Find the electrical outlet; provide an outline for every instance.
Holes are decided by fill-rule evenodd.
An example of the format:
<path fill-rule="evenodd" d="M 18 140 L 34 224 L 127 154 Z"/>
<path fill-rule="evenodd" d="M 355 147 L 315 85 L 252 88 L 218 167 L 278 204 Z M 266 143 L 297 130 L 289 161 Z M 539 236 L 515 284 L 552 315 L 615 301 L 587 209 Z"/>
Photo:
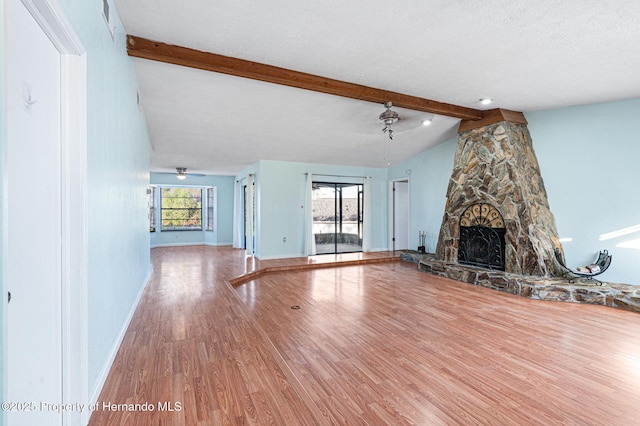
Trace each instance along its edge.
<path fill-rule="evenodd" d="M 287 236 L 283 237 L 282 241 L 284 242 L 282 243 L 286 243 L 287 238 L 285 237 Z"/>

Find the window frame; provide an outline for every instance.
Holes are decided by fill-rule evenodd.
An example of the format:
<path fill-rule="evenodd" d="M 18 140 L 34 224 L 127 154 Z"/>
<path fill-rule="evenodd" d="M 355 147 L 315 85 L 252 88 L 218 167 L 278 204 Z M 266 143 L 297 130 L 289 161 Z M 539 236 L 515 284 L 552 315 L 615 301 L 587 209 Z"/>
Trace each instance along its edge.
<path fill-rule="evenodd" d="M 327 188 L 333 190 L 333 236 L 333 251 L 318 251 L 318 254 L 337 254 L 362 252 L 362 243 L 364 228 L 364 183 L 354 182 L 354 183 L 339 181 L 312 181 L 312 195 L 313 203 L 315 203 L 315 190 L 321 188 Z M 359 250 L 353 250 L 339 249 L 338 235 L 343 235 L 344 215 L 344 202 L 345 198 L 351 199 L 354 197 L 344 197 L 344 188 L 355 188 L 356 194 L 356 216 L 357 236 L 359 243 L 353 247 L 359 247 Z M 315 206 L 311 208 L 314 210 L 314 239 L 317 234 L 315 231 Z M 332 223 L 328 221 L 325 223 Z"/>
<path fill-rule="evenodd" d="M 159 206 L 158 210 L 160 215 L 159 220 L 160 227 L 159 225 L 160 232 L 200 232 L 204 231 L 204 222 L 205 218 L 204 209 L 203 194 L 205 188 L 200 186 L 191 186 L 169 185 L 159 185 Z M 165 226 L 163 216 L 163 211 L 168 210 L 190 210 L 193 208 L 165 208 L 163 205 L 163 200 L 164 198 L 163 193 L 165 189 L 181 189 L 198 190 L 200 193 L 199 204 L 200 218 L 199 227 L 194 227 L 172 228 Z"/>
<path fill-rule="evenodd" d="M 157 209 L 158 186 L 154 185 L 150 185 L 148 191 L 149 223 L 149 229 L 152 233 L 157 231 L 157 223 L 158 207 Z"/>
<path fill-rule="evenodd" d="M 205 231 L 210 232 L 215 232 L 215 221 L 216 191 L 216 187 L 206 187 L 204 188 L 206 195 L 206 208 L 205 221 L 206 219 Z"/>

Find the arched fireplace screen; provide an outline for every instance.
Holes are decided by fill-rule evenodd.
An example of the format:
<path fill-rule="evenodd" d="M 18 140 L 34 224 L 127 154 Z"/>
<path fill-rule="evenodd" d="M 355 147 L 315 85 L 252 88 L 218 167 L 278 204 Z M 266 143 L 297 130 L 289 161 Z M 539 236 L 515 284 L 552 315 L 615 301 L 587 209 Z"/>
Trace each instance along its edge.
<path fill-rule="evenodd" d="M 477 203 L 469 207 L 463 212 L 459 223 L 460 231 L 459 235 L 458 258 L 458 263 L 482 267 L 490 269 L 505 270 L 505 261 L 504 257 L 505 247 L 505 225 L 501 214 L 494 206 L 484 203 Z"/>

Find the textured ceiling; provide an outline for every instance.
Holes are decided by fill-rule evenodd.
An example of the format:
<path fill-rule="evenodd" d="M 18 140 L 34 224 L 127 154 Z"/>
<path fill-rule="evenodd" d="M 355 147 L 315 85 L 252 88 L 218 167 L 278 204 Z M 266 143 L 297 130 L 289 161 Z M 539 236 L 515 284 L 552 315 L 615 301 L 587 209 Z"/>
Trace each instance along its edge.
<path fill-rule="evenodd" d="M 528 111 L 636 97 L 640 94 L 640 0 L 608 2 L 589 0 L 539 1 L 485 0 L 434 1 L 412 0 L 397 2 L 343 0 L 318 2 L 216 0 L 115 0 L 126 34 L 378 88 L 478 109 L 501 108 Z M 397 109 L 403 118 L 392 142 L 386 141 L 376 117 L 385 109 L 380 105 L 141 59 L 134 59 L 143 108 L 148 122 L 152 144 L 151 171 L 172 171 L 180 165 L 195 173 L 234 174 L 261 159 L 381 167 L 400 161 L 456 135 L 458 120 L 437 116 L 429 128 L 418 125 L 425 114 Z M 478 103 L 483 96 L 495 99 L 488 108 Z"/>

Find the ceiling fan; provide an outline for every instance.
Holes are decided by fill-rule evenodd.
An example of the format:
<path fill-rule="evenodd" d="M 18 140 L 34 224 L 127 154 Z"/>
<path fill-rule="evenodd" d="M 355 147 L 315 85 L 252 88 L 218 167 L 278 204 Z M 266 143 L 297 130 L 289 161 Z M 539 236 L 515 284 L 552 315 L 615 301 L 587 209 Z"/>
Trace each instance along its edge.
<path fill-rule="evenodd" d="M 433 115 L 426 116 L 421 113 L 411 111 L 406 114 L 401 116 L 395 111 L 391 109 L 393 104 L 389 101 L 384 104 L 386 110 L 378 116 L 378 122 L 384 125 L 382 132 L 387 134 L 390 140 L 393 140 L 394 131 L 403 131 L 418 127 L 419 125 L 426 126 L 430 125 L 433 119 Z"/>
<path fill-rule="evenodd" d="M 386 126 L 382 130 L 383 134 L 388 132 L 389 139 L 393 141 L 393 129 L 390 127 L 394 124 L 399 120 L 399 116 L 397 112 L 391 110 L 392 102 L 387 102 L 383 105 L 388 109 L 379 115 L 379 120 Z"/>
<path fill-rule="evenodd" d="M 187 174 L 187 168 L 185 167 L 176 167 L 177 173 L 177 179 L 182 180 L 186 179 L 188 177 L 199 177 L 206 176 L 203 174 L 193 174 L 191 173 Z"/>

